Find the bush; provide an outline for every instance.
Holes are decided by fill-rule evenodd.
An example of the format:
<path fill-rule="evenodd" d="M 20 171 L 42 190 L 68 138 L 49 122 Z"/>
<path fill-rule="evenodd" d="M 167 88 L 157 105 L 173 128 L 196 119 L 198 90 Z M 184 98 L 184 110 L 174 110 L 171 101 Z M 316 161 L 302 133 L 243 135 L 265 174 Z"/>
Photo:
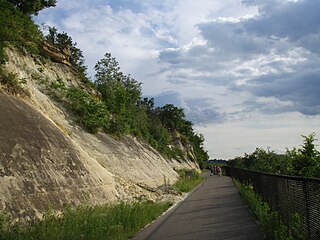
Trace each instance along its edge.
<path fill-rule="evenodd" d="M 67 98 L 69 101 L 70 107 L 79 117 L 79 122 L 85 127 L 92 133 L 96 133 L 99 128 L 108 129 L 110 125 L 110 115 L 103 102 L 95 98 L 83 90 L 78 88 L 72 87 L 67 90 Z"/>
<path fill-rule="evenodd" d="M 19 94 L 25 96 L 29 96 L 29 92 L 25 89 L 23 88 L 23 84 L 26 84 L 26 81 L 23 79 L 18 79 L 17 75 L 13 73 L 6 73 L 4 70 L 0 69 L 0 84 L 4 86 L 7 91 L 13 94 Z"/>

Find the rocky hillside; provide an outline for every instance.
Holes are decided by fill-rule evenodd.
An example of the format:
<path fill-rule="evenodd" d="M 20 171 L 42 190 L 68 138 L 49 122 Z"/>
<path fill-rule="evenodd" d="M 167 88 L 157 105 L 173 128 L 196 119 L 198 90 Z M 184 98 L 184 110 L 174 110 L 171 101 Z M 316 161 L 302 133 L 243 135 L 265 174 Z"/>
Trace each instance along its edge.
<path fill-rule="evenodd" d="M 54 90 L 56 84 L 62 83 L 66 86 L 73 86 L 84 89 L 90 94 L 99 96 L 98 93 L 82 84 L 73 68 L 63 63 L 59 63 L 22 53 L 14 49 L 6 49 L 8 60 L 5 66 L 5 70 L 19 85 L 19 91 L 12 89 L 8 85 L 0 85 L 0 210 L 4 210 L 17 217 L 35 215 L 39 216 L 50 207 L 58 209 L 65 204 L 99 204 L 123 200 L 141 199 L 158 200 L 162 198 L 177 198 L 178 196 L 162 193 L 159 187 L 167 183 L 173 183 L 178 179 L 177 169 L 192 169 L 199 170 L 199 166 L 193 158 L 192 148 L 184 149 L 177 136 L 175 141 L 190 159 L 166 159 L 154 149 L 144 142 L 132 136 L 125 136 L 116 138 L 101 132 L 94 134 L 86 132 L 76 124 L 74 115 L 66 109 L 61 101 L 57 101 Z"/>

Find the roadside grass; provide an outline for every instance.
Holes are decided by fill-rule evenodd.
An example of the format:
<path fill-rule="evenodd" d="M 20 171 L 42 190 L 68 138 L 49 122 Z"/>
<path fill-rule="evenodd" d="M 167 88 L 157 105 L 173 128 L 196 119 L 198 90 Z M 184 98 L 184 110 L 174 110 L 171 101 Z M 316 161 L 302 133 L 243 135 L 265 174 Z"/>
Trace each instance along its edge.
<path fill-rule="evenodd" d="M 118 240 L 127 239 L 134 236 L 137 232 L 147 224 L 154 220 L 171 206 L 171 203 L 161 203 L 142 202 L 138 203 L 122 203 L 115 205 L 108 205 L 91 207 L 89 206 L 80 206 L 74 209 L 68 205 L 62 212 L 58 214 L 52 211 L 48 211 L 44 216 L 42 220 L 35 220 L 22 224 L 21 222 L 15 223 L 10 222 L 8 217 L 4 214 L 0 214 L 0 240 L 62 240 L 83 240 L 87 239 L 94 240 L 108 240 L 106 239 Z"/>
<path fill-rule="evenodd" d="M 202 182 L 204 178 L 197 173 L 196 172 L 192 172 L 189 176 L 187 173 L 187 171 L 183 170 L 179 171 L 179 173 L 180 176 L 178 181 L 174 184 L 173 183 L 173 188 L 178 191 L 183 192 L 188 192 L 192 190 L 195 187 Z"/>
<path fill-rule="evenodd" d="M 290 221 L 286 224 L 282 221 L 281 216 L 279 212 L 272 211 L 269 205 L 265 202 L 263 202 L 261 196 L 255 193 L 252 187 L 253 186 L 241 184 L 238 180 L 233 180 L 239 191 L 242 197 L 248 206 L 251 213 L 255 216 L 258 221 L 261 228 L 267 240 L 300 240 L 304 239 L 301 232 L 301 219 L 298 213 L 294 214 L 290 217 Z"/>

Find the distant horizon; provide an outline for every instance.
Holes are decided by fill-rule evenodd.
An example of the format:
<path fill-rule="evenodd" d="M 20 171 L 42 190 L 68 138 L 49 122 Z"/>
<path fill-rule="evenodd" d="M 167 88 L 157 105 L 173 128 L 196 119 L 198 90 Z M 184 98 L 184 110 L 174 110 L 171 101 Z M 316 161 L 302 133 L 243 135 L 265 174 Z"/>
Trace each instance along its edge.
<path fill-rule="evenodd" d="M 196 131 L 204 135 L 206 148 L 211 158 L 231 159 L 252 152 L 257 148 L 270 148 L 276 151 L 283 151 L 287 148 L 299 147 L 302 142 L 301 135 L 308 135 L 314 132 L 320 137 L 320 83 L 319 79 L 320 75 L 320 0 L 228 0 L 224 1 L 208 0 L 147 1 L 125 0 L 84 0 L 80 2 L 75 0 L 58 0 L 55 7 L 42 10 L 34 18 L 37 23 L 57 27 L 58 31 L 68 33 L 83 52 L 90 76 L 94 75 L 93 65 L 109 51 L 118 61 L 123 72 L 143 83 L 142 87 L 143 95 L 154 97 L 158 103 L 171 103 L 184 109 L 188 119 L 194 123 Z"/>

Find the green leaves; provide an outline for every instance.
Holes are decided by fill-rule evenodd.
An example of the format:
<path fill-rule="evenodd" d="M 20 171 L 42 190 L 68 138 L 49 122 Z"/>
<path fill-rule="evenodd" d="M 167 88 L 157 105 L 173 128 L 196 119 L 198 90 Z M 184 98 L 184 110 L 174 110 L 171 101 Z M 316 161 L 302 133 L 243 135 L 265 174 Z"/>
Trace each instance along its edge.
<path fill-rule="evenodd" d="M 298 151 L 293 161 L 294 174 L 304 176 L 311 177 L 315 177 L 320 178 L 320 154 L 318 150 L 316 148 L 314 142 L 318 139 L 315 139 L 315 133 L 313 133 L 307 136 L 302 136 L 304 139 L 304 143 L 300 149 Z"/>
<path fill-rule="evenodd" d="M 99 128 L 108 129 L 110 125 L 110 115 L 104 103 L 90 95 L 84 91 L 77 88 L 73 87 L 69 89 L 68 88 L 67 97 L 70 102 L 70 106 L 73 111 L 80 117 L 79 122 L 85 126 L 90 132 L 95 133 L 97 132 Z"/>
<path fill-rule="evenodd" d="M 231 166 L 253 170 L 272 173 L 288 175 L 293 175 L 309 177 L 313 177 L 320 178 L 320 154 L 316 147 L 314 142 L 318 139 L 315 139 L 315 132 L 307 136 L 301 136 L 304 138 L 303 142 L 304 144 L 298 149 L 295 148 L 291 150 L 287 149 L 286 154 L 277 154 L 276 152 L 259 148 L 258 148 L 251 154 L 247 154 L 243 157 L 238 157 L 228 163 Z"/>
<path fill-rule="evenodd" d="M 85 61 L 82 52 L 79 48 L 76 47 L 77 43 L 73 42 L 72 38 L 66 33 L 65 32 L 61 33 L 59 33 L 57 29 L 54 27 L 49 27 L 49 32 L 47 36 L 45 36 L 46 41 L 60 49 L 62 52 L 64 51 L 68 53 L 70 58 L 69 60 L 73 67 L 74 66 L 83 76 L 84 74 L 85 77 L 87 68 L 85 65 Z"/>
<path fill-rule="evenodd" d="M 56 3 L 56 0 L 27 0 L 29 1 L 23 0 L 6 0 L 11 3 L 24 13 L 29 15 L 33 14 L 37 15 L 39 11 L 45 8 L 52 7 L 54 7 Z"/>
<path fill-rule="evenodd" d="M 138 116 L 138 107 L 137 109 L 138 102 L 141 98 L 141 83 L 138 82 L 129 75 L 128 76 L 124 75 L 121 71 L 118 63 L 115 58 L 112 57 L 110 53 L 106 53 L 103 59 L 98 62 L 95 67 L 96 72 L 95 79 L 95 83 L 99 92 L 102 94 L 102 98 L 108 110 L 113 116 L 113 121 L 110 128 L 111 132 L 116 133 L 128 133 L 137 132 L 136 126 L 133 119 Z"/>
<path fill-rule="evenodd" d="M 0 63 L 5 62 L 6 58 L 3 49 L 9 43 L 14 46 L 19 47 L 23 47 L 32 52 L 32 53 L 37 52 L 37 44 L 42 40 L 42 35 L 37 26 L 33 22 L 30 16 L 23 13 L 13 5 L 10 1 L 4 0 L 0 0 L 0 36 Z"/>

